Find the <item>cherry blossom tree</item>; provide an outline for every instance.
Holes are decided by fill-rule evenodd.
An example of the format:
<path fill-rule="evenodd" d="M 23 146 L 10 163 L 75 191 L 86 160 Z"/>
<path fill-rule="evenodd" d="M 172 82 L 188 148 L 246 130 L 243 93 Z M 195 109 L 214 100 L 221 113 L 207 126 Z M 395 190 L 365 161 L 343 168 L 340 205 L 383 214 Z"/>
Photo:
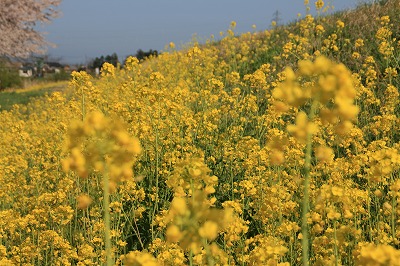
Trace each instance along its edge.
<path fill-rule="evenodd" d="M 52 45 L 45 40 L 43 33 L 38 31 L 36 26 L 39 24 L 49 23 L 51 20 L 59 15 L 57 8 L 61 1 L 62 0 L 0 0 L 0 56 L 13 57 L 27 57 L 32 53 L 45 53 L 47 46 Z"/>

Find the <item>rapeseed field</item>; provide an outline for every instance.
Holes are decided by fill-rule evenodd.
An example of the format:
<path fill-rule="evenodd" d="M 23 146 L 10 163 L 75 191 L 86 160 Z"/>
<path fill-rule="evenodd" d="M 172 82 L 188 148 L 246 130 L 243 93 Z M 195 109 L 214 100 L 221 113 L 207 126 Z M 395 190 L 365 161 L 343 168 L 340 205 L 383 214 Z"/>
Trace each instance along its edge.
<path fill-rule="evenodd" d="M 172 42 L 158 57 L 140 62 L 132 56 L 121 69 L 104 63 L 100 78 L 94 78 L 85 72 L 74 72 L 66 90 L 35 99 L 26 105 L 18 105 L 0 113 L 0 266 L 79 265 L 282 265 L 400 265 L 400 109 L 399 105 L 400 33 L 400 0 L 389 0 L 326 16 L 327 4 L 319 0 L 305 1 L 306 13 L 290 25 L 236 35 L 234 21 L 219 41 L 211 40 L 204 44 L 193 42 L 187 49 L 177 50 Z M 311 16 L 310 10 L 316 10 L 317 16 Z"/>

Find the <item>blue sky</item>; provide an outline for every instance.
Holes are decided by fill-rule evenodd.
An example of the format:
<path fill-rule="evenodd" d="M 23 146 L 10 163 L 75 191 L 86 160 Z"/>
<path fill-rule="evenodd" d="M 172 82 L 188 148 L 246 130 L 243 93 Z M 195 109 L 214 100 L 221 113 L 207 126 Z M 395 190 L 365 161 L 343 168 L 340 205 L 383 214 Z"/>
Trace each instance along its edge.
<path fill-rule="evenodd" d="M 226 31 L 229 27 L 231 21 L 237 21 L 237 26 L 235 32 L 239 34 L 244 32 L 253 31 L 252 24 L 256 25 L 256 30 L 263 30 L 269 27 L 275 11 L 279 11 L 283 24 L 296 19 L 298 13 L 305 15 L 304 0 L 165 0 L 63 0 L 59 8 L 62 13 L 61 17 L 54 19 L 52 23 L 39 29 L 47 33 L 45 38 L 58 46 L 54 48 L 49 48 L 48 53 L 50 57 L 61 59 L 65 63 L 84 63 L 98 56 L 111 54 L 116 52 L 122 61 L 128 54 L 135 54 L 138 49 L 146 51 L 150 49 L 162 51 L 169 42 L 173 42 L 179 47 L 190 42 L 195 34 L 201 42 L 209 39 L 212 34 L 218 37 L 220 31 Z M 329 2 L 338 10 L 355 7 L 360 0 L 333 0 Z M 311 0 L 310 3 L 316 2 Z"/>

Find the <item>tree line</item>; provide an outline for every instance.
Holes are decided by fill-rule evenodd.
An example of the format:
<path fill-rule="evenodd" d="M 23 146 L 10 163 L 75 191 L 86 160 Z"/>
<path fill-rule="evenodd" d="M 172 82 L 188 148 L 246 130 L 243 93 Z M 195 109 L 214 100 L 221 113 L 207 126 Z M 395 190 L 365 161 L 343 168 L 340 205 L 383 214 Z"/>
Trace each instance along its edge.
<path fill-rule="evenodd" d="M 100 69 L 105 62 L 109 63 L 117 67 L 120 63 L 117 53 L 112 53 L 114 54 L 104 56 L 104 55 L 97 57 L 90 62 L 88 66 L 91 69 L 96 69 L 96 68 Z M 155 57 L 159 54 L 157 50 L 153 50 L 151 49 L 147 51 L 142 51 L 144 50 L 140 49 L 138 50 L 137 50 L 136 54 L 127 56 L 124 61 L 123 63 L 125 64 L 126 58 L 130 57 L 131 56 L 135 57 L 140 61 L 152 56 Z"/>

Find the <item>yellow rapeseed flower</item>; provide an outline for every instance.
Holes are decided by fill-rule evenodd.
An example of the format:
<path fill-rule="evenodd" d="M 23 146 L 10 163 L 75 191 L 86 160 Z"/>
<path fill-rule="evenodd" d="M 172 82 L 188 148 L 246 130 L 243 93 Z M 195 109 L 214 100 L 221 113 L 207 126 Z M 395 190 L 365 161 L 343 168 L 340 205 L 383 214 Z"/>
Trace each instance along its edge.
<path fill-rule="evenodd" d="M 204 238 L 205 238 L 210 241 L 214 240 L 217 237 L 218 233 L 218 224 L 212 221 L 206 221 L 203 225 L 203 226 L 199 228 L 199 235 Z"/>
<path fill-rule="evenodd" d="M 82 210 L 86 209 L 90 206 L 92 202 L 92 198 L 86 194 L 82 194 L 77 197 L 77 208 Z"/>
<path fill-rule="evenodd" d="M 315 2 L 315 6 L 317 10 L 318 10 L 322 9 L 324 5 L 324 1 L 320 0 L 318 0 Z"/>

